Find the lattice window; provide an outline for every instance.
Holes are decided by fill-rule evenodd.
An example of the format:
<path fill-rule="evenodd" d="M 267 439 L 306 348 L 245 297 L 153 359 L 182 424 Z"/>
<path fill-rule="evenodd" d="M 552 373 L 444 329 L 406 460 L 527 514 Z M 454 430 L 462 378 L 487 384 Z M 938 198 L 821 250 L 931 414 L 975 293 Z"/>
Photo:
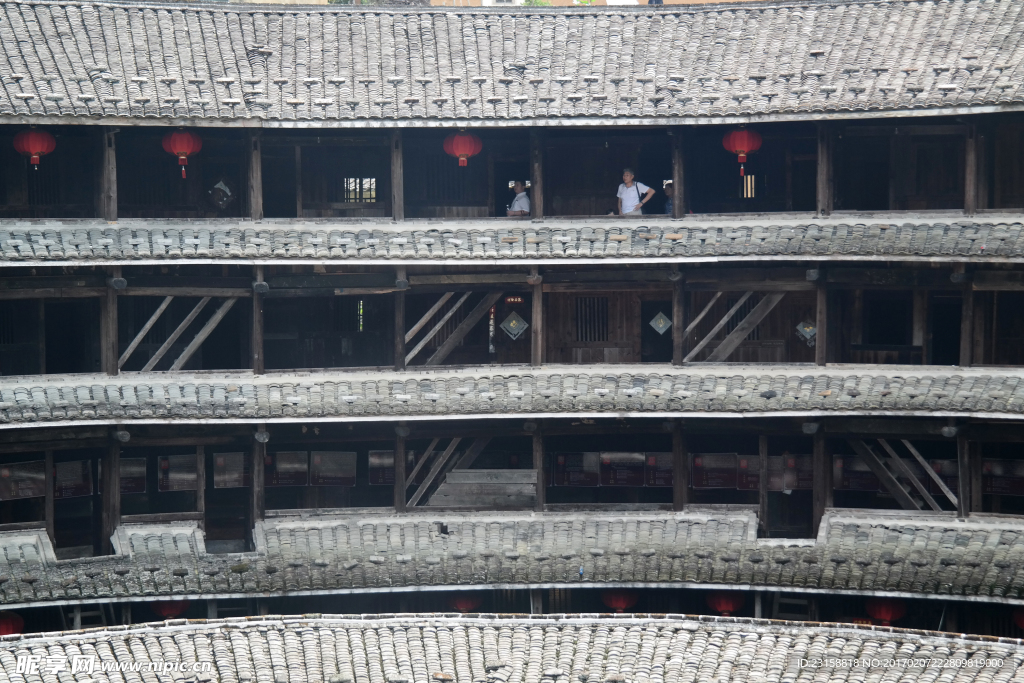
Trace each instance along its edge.
<path fill-rule="evenodd" d="M 344 196 L 343 202 L 373 202 L 377 201 L 376 188 L 376 178 L 343 178 Z"/>
<path fill-rule="evenodd" d="M 460 323 L 465 319 L 467 304 L 463 304 L 455 312 L 427 345 L 428 348 L 436 348 L 442 345 L 453 333 Z M 456 302 L 450 299 L 445 305 L 441 307 L 432 319 L 426 329 L 431 329 L 442 318 L 449 312 Z M 462 346 L 465 340 L 465 337 L 457 345 Z"/>
<path fill-rule="evenodd" d="M 608 340 L 609 315 L 609 297 L 576 297 L 576 342 L 604 342 Z"/>

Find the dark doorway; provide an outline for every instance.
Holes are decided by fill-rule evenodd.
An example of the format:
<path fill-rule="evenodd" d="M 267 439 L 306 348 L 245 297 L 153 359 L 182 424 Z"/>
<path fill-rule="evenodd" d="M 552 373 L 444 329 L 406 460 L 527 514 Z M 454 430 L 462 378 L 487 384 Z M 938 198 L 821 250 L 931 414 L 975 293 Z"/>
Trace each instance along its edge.
<path fill-rule="evenodd" d="M 493 178 L 494 186 L 492 191 L 494 199 L 493 213 L 494 217 L 506 217 L 506 211 L 513 201 L 516 195 L 511 186 L 512 181 L 520 180 L 525 184 L 529 183 L 529 164 L 526 159 L 515 161 L 495 160 L 493 167 Z M 531 191 L 527 188 L 527 196 L 531 196 Z"/>
<path fill-rule="evenodd" d="M 929 308 L 931 320 L 931 364 L 938 365 L 959 365 L 959 356 L 961 317 L 961 296 L 957 294 L 933 294 L 929 303 Z"/>
<path fill-rule="evenodd" d="M 672 304 L 671 300 L 641 301 L 641 362 L 671 362 L 673 350 L 671 324 Z M 669 322 L 668 328 L 661 332 L 652 324 L 661 313 Z M 658 322 L 663 322 L 660 318 Z"/>

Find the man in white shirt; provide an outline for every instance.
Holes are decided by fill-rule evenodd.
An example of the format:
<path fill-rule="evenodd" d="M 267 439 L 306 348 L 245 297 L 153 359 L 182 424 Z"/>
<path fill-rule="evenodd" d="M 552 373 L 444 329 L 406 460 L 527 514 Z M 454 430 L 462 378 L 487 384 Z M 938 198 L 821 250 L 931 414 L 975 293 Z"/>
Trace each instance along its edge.
<path fill-rule="evenodd" d="M 641 183 L 633 181 L 635 177 L 632 169 L 626 167 L 623 171 L 623 181 L 620 185 L 617 193 L 619 209 L 619 214 L 623 216 L 642 216 L 642 206 L 656 193 L 653 189 Z"/>
<path fill-rule="evenodd" d="M 530 200 L 525 191 L 525 184 L 518 180 L 514 182 L 513 187 L 516 196 L 512 203 L 507 210 L 507 216 L 526 216 L 530 215 Z"/>

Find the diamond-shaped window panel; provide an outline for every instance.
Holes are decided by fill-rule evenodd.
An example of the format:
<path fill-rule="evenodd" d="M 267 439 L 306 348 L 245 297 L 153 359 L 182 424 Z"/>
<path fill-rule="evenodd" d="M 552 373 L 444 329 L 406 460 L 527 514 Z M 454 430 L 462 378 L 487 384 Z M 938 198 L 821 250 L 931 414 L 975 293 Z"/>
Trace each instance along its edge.
<path fill-rule="evenodd" d="M 672 320 L 660 311 L 649 323 L 658 333 L 663 335 L 672 325 Z"/>
<path fill-rule="evenodd" d="M 522 317 L 515 312 L 512 312 L 501 325 L 501 329 L 505 331 L 511 339 L 515 340 L 519 338 L 529 325 Z"/>

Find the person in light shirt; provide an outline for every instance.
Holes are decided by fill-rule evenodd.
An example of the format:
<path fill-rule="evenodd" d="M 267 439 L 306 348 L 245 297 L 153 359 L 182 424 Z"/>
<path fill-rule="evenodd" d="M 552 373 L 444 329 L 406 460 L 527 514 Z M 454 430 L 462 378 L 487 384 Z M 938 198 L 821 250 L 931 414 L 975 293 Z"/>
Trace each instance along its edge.
<path fill-rule="evenodd" d="M 624 168 L 623 173 L 623 182 L 619 186 L 617 194 L 620 216 L 641 216 L 643 207 L 655 193 L 654 189 L 635 181 L 635 176 L 631 168 Z"/>
<path fill-rule="evenodd" d="M 507 216 L 526 216 L 530 215 L 530 200 L 525 191 L 525 186 L 522 181 L 516 180 L 513 185 L 513 189 L 516 195 L 512 203 L 507 210 Z"/>

